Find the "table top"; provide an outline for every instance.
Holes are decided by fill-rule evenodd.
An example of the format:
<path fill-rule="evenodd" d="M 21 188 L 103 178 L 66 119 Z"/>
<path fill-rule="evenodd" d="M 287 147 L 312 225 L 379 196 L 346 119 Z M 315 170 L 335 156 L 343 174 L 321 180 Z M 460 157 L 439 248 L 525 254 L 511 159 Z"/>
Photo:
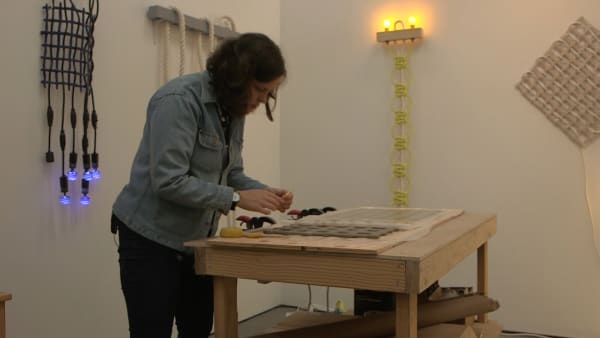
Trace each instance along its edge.
<path fill-rule="evenodd" d="M 10 293 L 2 292 L 0 290 L 0 302 L 2 302 L 7 301 L 12 299 L 12 295 Z"/>
<path fill-rule="evenodd" d="M 208 239 L 207 244 L 213 246 L 225 246 L 327 252 L 340 252 L 370 255 L 377 255 L 388 249 L 409 241 L 413 241 L 426 235 L 437 226 L 451 219 L 463 214 L 463 210 L 457 209 L 392 208 L 387 207 L 359 207 L 340 210 L 316 216 L 307 216 L 297 220 L 284 220 L 275 225 L 244 232 L 244 237 L 233 238 L 217 237 Z M 376 235 L 372 233 L 378 229 L 382 230 L 381 234 Z M 257 235 L 261 238 L 245 236 L 250 234 Z"/>
<path fill-rule="evenodd" d="M 436 227 L 427 235 L 417 240 L 404 243 L 389 249 L 379 255 L 380 258 L 411 260 L 421 261 L 447 247 L 460 239 L 482 243 L 486 241 L 494 235 L 496 231 L 496 214 L 483 214 L 465 213 L 455 218 L 451 219 Z"/>
<path fill-rule="evenodd" d="M 428 234 L 422 238 L 395 246 L 375 255 L 367 255 L 348 252 L 325 252 L 264 247 L 253 247 L 245 243 L 239 246 L 231 245 L 212 245 L 209 240 L 190 241 L 185 244 L 196 249 L 196 271 L 203 274 L 250 279 L 319 285 L 387 291 L 406 292 L 419 292 L 446 273 L 453 267 L 489 240 L 496 231 L 496 216 L 492 214 L 476 214 L 467 212 L 437 226 Z"/>
<path fill-rule="evenodd" d="M 375 254 L 380 258 L 407 260 L 422 260 L 445 247 L 462 236 L 472 233 L 476 240 L 488 240 L 496 231 L 496 216 L 492 214 L 484 214 L 464 213 L 429 229 L 424 235 L 420 229 L 390 234 L 378 239 L 362 238 L 358 239 L 310 236 L 295 236 L 273 235 L 261 238 L 215 238 L 198 240 L 186 242 L 186 246 L 198 248 L 223 246 L 232 249 L 262 249 L 275 251 L 286 250 L 313 251 L 323 253 L 330 252 L 334 253 Z M 327 245 L 336 242 L 337 249 Z M 416 235 L 418 239 L 412 240 L 410 235 Z M 479 232 L 471 233 L 480 228 Z M 402 239 L 409 239 L 403 243 Z"/>

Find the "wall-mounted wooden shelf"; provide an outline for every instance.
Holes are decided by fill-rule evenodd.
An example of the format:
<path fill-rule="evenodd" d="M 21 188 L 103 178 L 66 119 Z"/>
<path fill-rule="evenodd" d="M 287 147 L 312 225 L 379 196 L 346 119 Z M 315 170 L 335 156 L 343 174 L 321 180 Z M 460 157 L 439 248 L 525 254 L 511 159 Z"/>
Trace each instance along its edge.
<path fill-rule="evenodd" d="M 163 20 L 177 25 L 179 22 L 177 14 L 173 9 L 156 5 L 148 8 L 147 16 L 151 20 Z M 210 25 L 209 20 L 192 17 L 184 14 L 186 27 L 189 30 L 197 31 L 208 35 L 210 31 Z M 240 34 L 224 26 L 214 25 L 214 33 L 217 38 L 232 38 L 236 37 Z"/>

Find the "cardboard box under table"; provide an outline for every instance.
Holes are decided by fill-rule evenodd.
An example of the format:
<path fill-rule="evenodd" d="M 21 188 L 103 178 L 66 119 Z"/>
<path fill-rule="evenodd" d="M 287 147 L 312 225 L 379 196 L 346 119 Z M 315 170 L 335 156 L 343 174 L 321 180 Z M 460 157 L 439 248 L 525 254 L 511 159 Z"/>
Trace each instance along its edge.
<path fill-rule="evenodd" d="M 395 296 L 395 338 L 417 338 L 417 295 L 440 278 L 471 253 L 477 251 L 477 292 L 487 296 L 487 242 L 496 231 L 496 216 L 492 214 L 473 214 L 441 209 L 424 218 L 411 221 L 403 230 L 393 232 L 378 238 L 342 238 L 331 236 L 270 235 L 260 238 L 214 238 L 185 243 L 195 249 L 196 273 L 214 275 L 215 319 L 215 338 L 238 338 L 237 300 L 237 278 L 393 292 Z M 321 220 L 307 218 L 306 222 L 317 223 L 329 219 L 333 224 L 342 225 L 345 214 L 360 215 L 364 214 L 375 215 L 372 219 L 378 220 L 378 212 L 389 213 L 391 208 L 356 208 L 323 215 Z M 476 320 L 486 322 L 486 314 L 480 314 Z M 363 224 L 376 224 L 360 219 Z M 384 219 L 376 223 L 386 223 Z M 423 211 L 429 209 L 413 209 Z"/>

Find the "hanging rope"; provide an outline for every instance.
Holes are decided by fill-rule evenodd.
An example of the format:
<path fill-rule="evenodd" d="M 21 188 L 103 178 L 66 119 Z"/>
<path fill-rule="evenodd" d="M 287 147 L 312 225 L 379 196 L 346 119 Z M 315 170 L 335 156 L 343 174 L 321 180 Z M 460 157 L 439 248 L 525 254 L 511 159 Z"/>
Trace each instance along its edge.
<path fill-rule="evenodd" d="M 162 47 L 162 57 L 163 61 L 162 68 L 163 69 L 162 76 L 162 83 L 166 83 L 169 79 L 168 73 L 169 52 L 168 48 L 170 44 L 170 24 L 166 20 L 161 23 L 163 24 Z"/>
<path fill-rule="evenodd" d="M 179 76 L 183 75 L 185 72 L 185 64 L 186 42 L 186 32 L 185 17 L 182 11 L 175 7 L 171 7 L 176 13 L 178 17 L 179 44 Z"/>
<path fill-rule="evenodd" d="M 160 72 L 159 76 L 161 84 L 163 84 L 170 80 L 169 71 L 169 66 L 170 58 L 169 53 L 171 29 L 169 21 L 157 19 L 154 24 L 154 34 L 155 42 L 158 41 L 160 53 L 159 52 L 160 64 Z M 185 21 L 185 16 L 181 10 L 172 6 L 171 9 L 175 11 L 178 19 L 177 23 L 178 27 L 179 43 L 179 66 L 178 68 L 180 76 L 186 74 L 186 61 L 187 29 Z M 208 24 L 208 47 L 209 53 L 214 53 L 218 43 L 215 33 L 215 24 L 221 24 L 233 31 L 236 31 L 235 23 L 231 17 L 227 16 L 222 16 L 215 20 L 204 19 Z M 193 48 L 196 51 L 191 53 L 192 57 L 192 67 L 196 69 L 195 63 L 199 71 L 203 71 L 205 67 L 205 43 L 203 39 L 203 33 L 199 31 L 197 39 L 192 39 Z M 197 63 L 195 62 L 194 53 L 197 57 Z"/>
<path fill-rule="evenodd" d="M 212 53 L 214 52 L 216 47 L 216 43 L 214 29 L 214 25 L 213 21 L 209 20 L 208 19 L 209 33 L 209 45 L 210 53 Z"/>
<path fill-rule="evenodd" d="M 223 16 L 219 18 L 219 22 L 224 23 L 224 25 L 230 29 L 235 32 L 237 32 L 234 20 L 229 16 Z"/>
<path fill-rule="evenodd" d="M 200 32 L 198 32 L 198 36 L 196 40 L 196 41 L 197 46 L 196 53 L 198 60 L 197 64 L 198 66 L 198 70 L 203 72 L 204 68 L 204 60 L 203 53 L 204 55 L 203 48 L 203 34 Z"/>

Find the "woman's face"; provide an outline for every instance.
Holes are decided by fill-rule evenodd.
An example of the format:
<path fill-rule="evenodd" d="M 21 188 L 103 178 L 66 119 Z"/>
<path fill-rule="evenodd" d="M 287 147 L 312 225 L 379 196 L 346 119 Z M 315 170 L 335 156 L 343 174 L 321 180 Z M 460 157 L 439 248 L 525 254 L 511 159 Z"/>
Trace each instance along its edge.
<path fill-rule="evenodd" d="M 250 91 L 248 105 L 247 109 L 247 113 L 251 113 L 262 103 L 266 103 L 270 93 L 275 93 L 280 85 L 284 81 L 284 76 L 281 76 L 269 82 L 262 82 L 254 80 L 250 83 Z"/>

